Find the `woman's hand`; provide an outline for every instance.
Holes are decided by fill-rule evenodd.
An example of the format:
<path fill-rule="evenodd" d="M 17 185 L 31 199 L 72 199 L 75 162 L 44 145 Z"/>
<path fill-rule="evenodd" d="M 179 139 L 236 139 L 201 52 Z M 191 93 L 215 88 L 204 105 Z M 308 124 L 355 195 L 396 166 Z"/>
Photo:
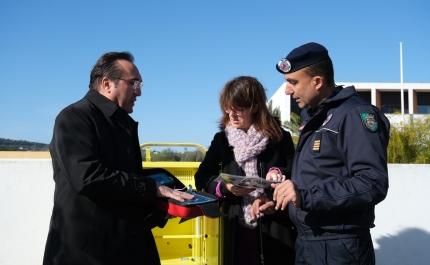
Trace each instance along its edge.
<path fill-rule="evenodd" d="M 283 181 L 286 179 L 286 176 L 279 173 L 279 171 L 275 169 L 276 170 L 271 170 L 267 173 L 266 178 L 266 180 Z"/>
<path fill-rule="evenodd" d="M 255 190 L 254 188 L 245 188 L 233 185 L 234 184 L 228 183 L 226 185 L 227 190 L 228 190 L 236 196 L 242 196 L 246 195 Z"/>
<path fill-rule="evenodd" d="M 252 204 L 250 213 L 253 220 L 255 220 L 262 216 L 261 214 L 268 214 L 268 215 L 276 213 L 275 204 L 275 202 L 265 195 L 260 195 Z"/>

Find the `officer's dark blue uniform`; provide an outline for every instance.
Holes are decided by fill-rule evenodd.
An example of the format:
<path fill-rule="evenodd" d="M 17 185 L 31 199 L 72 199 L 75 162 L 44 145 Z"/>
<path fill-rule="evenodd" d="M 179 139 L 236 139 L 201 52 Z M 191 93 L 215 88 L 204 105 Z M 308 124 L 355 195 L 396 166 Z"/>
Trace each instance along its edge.
<path fill-rule="evenodd" d="M 386 198 L 388 187 L 387 156 L 387 149 L 389 138 L 389 121 L 379 109 L 360 98 L 356 93 L 355 88 L 351 86 L 346 88 L 336 87 L 331 95 L 317 106 L 301 114 L 306 123 L 301 132 L 295 155 L 291 180 L 300 192 L 300 208 L 295 207 L 289 202 L 288 208 L 291 219 L 297 227 L 299 235 L 296 245 L 296 264 L 374 264 L 375 260 L 369 229 L 374 227 L 374 206 Z M 307 47 L 311 50 L 315 47 L 311 45 Z"/>

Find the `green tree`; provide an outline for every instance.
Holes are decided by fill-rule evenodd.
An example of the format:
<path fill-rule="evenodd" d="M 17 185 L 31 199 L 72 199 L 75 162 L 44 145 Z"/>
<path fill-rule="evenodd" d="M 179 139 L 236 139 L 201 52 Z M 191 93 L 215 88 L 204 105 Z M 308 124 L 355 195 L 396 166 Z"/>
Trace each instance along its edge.
<path fill-rule="evenodd" d="M 290 115 L 290 121 L 283 121 L 282 125 L 285 129 L 289 130 L 292 134 L 293 141 L 296 146 L 298 141 L 299 135 L 299 129 L 302 123 L 302 120 L 300 116 L 293 112 L 291 112 Z M 268 104 L 268 108 L 269 112 L 272 116 L 280 118 L 281 117 L 280 106 L 273 108 L 273 104 L 272 100 L 269 100 Z"/>
<path fill-rule="evenodd" d="M 198 150 L 193 151 L 189 151 L 185 150 L 183 153 L 175 151 L 169 148 L 166 149 L 161 151 L 159 151 L 155 150 L 151 151 L 151 161 L 155 162 L 156 161 L 171 161 L 192 162 L 202 162 L 204 158 L 204 154 Z M 141 149 L 142 161 L 146 161 L 146 149 L 144 148 L 145 149 Z"/>
<path fill-rule="evenodd" d="M 199 162 L 203 161 L 204 155 L 198 150 L 194 150 L 196 151 L 186 151 L 183 153 L 182 153 L 180 161 Z"/>
<path fill-rule="evenodd" d="M 273 105 L 272 100 L 269 100 L 268 105 L 268 110 L 269 112 L 272 116 L 280 118 L 281 116 L 280 108 L 279 106 L 274 108 L 273 109 Z"/>
<path fill-rule="evenodd" d="M 283 127 L 287 129 L 291 132 L 293 141 L 296 146 L 297 146 L 298 141 L 299 137 L 299 129 L 302 123 L 302 120 L 300 116 L 293 112 L 291 112 L 290 115 L 290 121 L 284 121 L 283 123 Z"/>
<path fill-rule="evenodd" d="M 47 144 L 32 142 L 21 140 L 14 140 L 2 138 L 0 138 L 0 151 L 48 151 L 49 149 L 49 145 Z"/>
<path fill-rule="evenodd" d="M 285 128 L 291 131 L 294 135 L 298 135 L 299 133 L 299 129 L 302 123 L 302 120 L 300 116 L 293 112 L 291 112 L 290 115 L 290 121 L 284 121 L 283 126 Z"/>
<path fill-rule="evenodd" d="M 424 117 L 426 118 L 419 119 L 415 118 L 401 124 L 392 124 L 390 131 L 390 140 L 388 148 L 388 163 L 418 164 L 430 164 L 430 117 Z"/>
<path fill-rule="evenodd" d="M 179 152 L 175 151 L 170 148 L 167 148 L 167 149 L 160 151 L 153 151 L 151 154 L 151 161 L 180 161 L 181 157 L 181 155 Z"/>

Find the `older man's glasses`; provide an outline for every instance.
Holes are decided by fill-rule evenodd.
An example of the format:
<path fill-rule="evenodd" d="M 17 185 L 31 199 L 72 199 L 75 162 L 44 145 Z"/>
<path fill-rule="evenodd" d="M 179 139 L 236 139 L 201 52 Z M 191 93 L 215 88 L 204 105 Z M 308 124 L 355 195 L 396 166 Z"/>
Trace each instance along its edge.
<path fill-rule="evenodd" d="M 129 79 L 117 78 L 117 79 L 125 81 L 131 84 L 134 90 L 139 89 L 137 88 L 141 89 L 143 86 L 143 82 L 140 81 L 135 79 Z"/>
<path fill-rule="evenodd" d="M 232 114 L 236 114 L 237 116 L 241 116 L 246 109 L 247 109 L 249 108 L 244 108 L 234 109 L 228 108 L 230 109 L 226 109 L 225 112 L 229 114 L 232 113 Z"/>

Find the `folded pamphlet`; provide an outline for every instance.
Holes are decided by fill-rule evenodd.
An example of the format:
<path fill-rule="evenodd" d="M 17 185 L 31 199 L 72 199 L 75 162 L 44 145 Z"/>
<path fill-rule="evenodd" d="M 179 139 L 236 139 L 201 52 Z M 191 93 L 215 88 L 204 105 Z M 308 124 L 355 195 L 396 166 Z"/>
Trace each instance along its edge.
<path fill-rule="evenodd" d="M 230 183 L 236 186 L 238 186 L 246 188 L 265 188 L 270 187 L 272 183 L 281 183 L 281 181 L 279 181 L 267 180 L 259 177 L 241 176 L 234 175 L 223 173 L 221 173 L 216 180 L 220 180 L 224 182 L 225 183 Z"/>

